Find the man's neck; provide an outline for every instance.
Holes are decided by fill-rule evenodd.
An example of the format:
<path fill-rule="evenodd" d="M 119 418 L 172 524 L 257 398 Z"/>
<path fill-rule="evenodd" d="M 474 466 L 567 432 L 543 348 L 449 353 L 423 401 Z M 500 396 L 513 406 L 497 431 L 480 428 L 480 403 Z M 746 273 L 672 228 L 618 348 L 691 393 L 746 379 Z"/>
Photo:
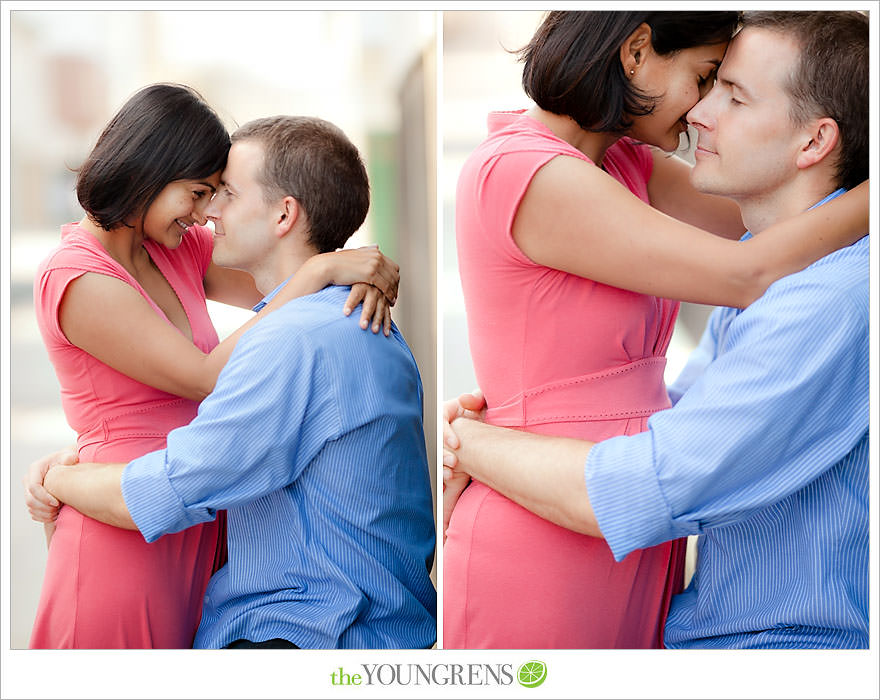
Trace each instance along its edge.
<path fill-rule="evenodd" d="M 280 249 L 273 252 L 271 258 L 257 269 L 251 271 L 257 288 L 265 297 L 297 272 L 308 259 L 317 254 L 317 251 L 311 249 L 294 251 Z"/>
<path fill-rule="evenodd" d="M 827 182 L 820 185 L 808 187 L 781 188 L 773 192 L 738 201 L 742 214 L 743 222 L 752 235 L 756 235 L 775 224 L 802 213 L 836 190 L 836 185 Z"/>

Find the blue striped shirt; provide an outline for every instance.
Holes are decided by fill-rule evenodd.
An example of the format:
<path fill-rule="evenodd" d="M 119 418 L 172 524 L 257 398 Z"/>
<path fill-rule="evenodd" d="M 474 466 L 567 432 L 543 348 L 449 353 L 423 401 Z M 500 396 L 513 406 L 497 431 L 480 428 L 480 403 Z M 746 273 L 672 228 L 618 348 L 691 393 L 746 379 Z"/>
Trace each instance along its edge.
<path fill-rule="evenodd" d="M 153 452 L 128 464 L 122 476 L 122 492 L 135 523 L 148 541 L 214 518 L 217 509 L 227 509 L 229 561 L 209 582 L 195 647 L 215 649 L 242 638 L 257 642 L 282 637 L 302 648 L 429 648 L 436 640 L 436 594 L 429 575 L 435 546 L 433 504 L 422 422 L 422 386 L 415 362 L 396 326 L 390 338 L 360 330 L 356 313 L 346 318 L 340 311 L 349 289 L 331 286 L 315 294 L 289 302 L 242 336 L 210 395 L 202 403 L 197 417 L 188 425 L 170 432 L 166 450 Z"/>
<path fill-rule="evenodd" d="M 779 280 L 745 310 L 716 308 L 698 348 L 670 393 L 676 405 L 651 417 L 643 434 L 609 439 L 592 449 L 585 466 L 586 483 L 601 530 L 618 561 L 634 550 L 682 536 L 699 534 L 696 572 L 686 591 L 674 597 L 665 630 L 665 645 L 674 648 L 863 648 L 868 646 L 868 610 L 869 240 L 867 236 L 854 245 L 831 254 L 802 271 Z"/>

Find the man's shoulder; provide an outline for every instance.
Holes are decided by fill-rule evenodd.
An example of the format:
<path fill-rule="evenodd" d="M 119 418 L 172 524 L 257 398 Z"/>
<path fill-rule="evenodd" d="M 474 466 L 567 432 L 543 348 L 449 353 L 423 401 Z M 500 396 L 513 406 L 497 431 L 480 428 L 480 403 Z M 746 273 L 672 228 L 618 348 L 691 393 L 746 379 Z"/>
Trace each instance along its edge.
<path fill-rule="evenodd" d="M 290 300 L 280 308 L 267 315 L 257 323 L 253 330 L 259 329 L 262 335 L 270 336 L 293 337 L 304 333 L 311 337 L 318 339 L 326 335 L 345 334 L 359 328 L 357 321 L 359 314 L 354 312 L 349 316 L 343 315 L 343 306 L 350 287 L 330 286 L 317 292 Z"/>
<path fill-rule="evenodd" d="M 782 278 L 771 285 L 763 297 L 755 303 L 777 304 L 796 296 L 807 302 L 814 313 L 823 313 L 827 310 L 838 308 L 842 305 L 860 311 L 867 311 L 870 293 L 869 280 L 869 236 L 865 237 L 855 243 L 830 254 L 800 271 Z"/>
<path fill-rule="evenodd" d="M 362 361 L 366 358 L 387 362 L 393 360 L 407 364 L 415 364 L 412 354 L 396 325 L 392 323 L 392 332 L 390 337 L 362 329 L 359 324 L 360 307 L 355 308 L 348 317 L 343 312 L 343 306 L 351 288 L 346 286 L 329 286 L 316 293 L 292 300 L 279 309 L 269 314 L 244 335 L 240 341 L 292 348 L 337 361 L 354 362 Z"/>

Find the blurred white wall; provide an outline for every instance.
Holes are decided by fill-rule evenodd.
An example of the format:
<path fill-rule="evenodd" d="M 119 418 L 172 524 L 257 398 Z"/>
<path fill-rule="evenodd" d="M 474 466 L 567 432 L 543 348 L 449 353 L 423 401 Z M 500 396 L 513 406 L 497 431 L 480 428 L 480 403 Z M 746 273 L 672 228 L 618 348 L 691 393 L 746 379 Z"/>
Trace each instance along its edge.
<path fill-rule="evenodd" d="M 61 412 L 58 384 L 36 328 L 32 305 L 32 283 L 35 266 L 58 241 L 59 225 L 83 217 L 75 198 L 73 172 L 90 150 L 106 122 L 131 94 L 150 82 L 181 82 L 195 87 L 217 111 L 230 130 L 252 118 L 280 114 L 316 115 L 340 125 L 362 152 L 371 176 L 372 200 L 367 222 L 348 245 L 377 243 L 402 266 L 401 297 L 393 315 L 413 350 L 425 384 L 426 434 L 432 469 L 435 473 L 436 367 L 436 236 L 435 163 L 435 13 L 414 11 L 200 11 L 40 10 L 17 9 L 9 12 L 9 35 L 4 37 L 4 49 L 9 52 L 10 208 L 3 221 L 4 239 L 10 241 L 10 400 L 11 440 L 8 477 L 11 518 L 11 648 L 26 648 L 41 585 L 46 550 L 41 527 L 29 520 L 23 504 L 20 480 L 29 462 L 76 439 Z M 249 312 L 210 303 L 211 314 L 222 338 L 249 316 Z"/>

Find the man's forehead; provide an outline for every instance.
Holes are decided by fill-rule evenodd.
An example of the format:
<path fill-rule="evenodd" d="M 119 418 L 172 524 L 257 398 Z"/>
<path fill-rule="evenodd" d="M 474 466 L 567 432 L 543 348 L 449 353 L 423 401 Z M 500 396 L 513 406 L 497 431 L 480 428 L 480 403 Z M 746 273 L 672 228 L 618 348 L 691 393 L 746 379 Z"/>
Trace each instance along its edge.
<path fill-rule="evenodd" d="M 778 32 L 759 27 L 745 27 L 733 37 L 718 72 L 718 79 L 748 89 L 754 89 L 775 74 L 782 76 L 788 74 L 798 57 L 798 47 L 792 38 Z"/>
<path fill-rule="evenodd" d="M 254 142 L 242 141 L 232 143 L 229 153 L 226 166 L 221 175 L 221 183 L 227 185 L 249 178 L 262 158 L 262 149 Z"/>

